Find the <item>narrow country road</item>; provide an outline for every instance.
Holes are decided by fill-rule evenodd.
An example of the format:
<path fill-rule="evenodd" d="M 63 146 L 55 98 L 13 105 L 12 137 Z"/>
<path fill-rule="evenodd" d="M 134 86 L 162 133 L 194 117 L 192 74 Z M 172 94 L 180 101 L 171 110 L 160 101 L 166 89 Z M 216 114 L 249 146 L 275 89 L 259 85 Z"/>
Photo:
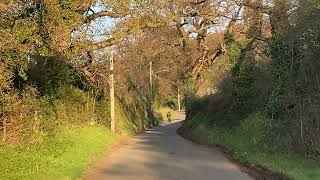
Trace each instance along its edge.
<path fill-rule="evenodd" d="M 184 119 L 184 114 L 180 113 L 177 119 L 172 123 L 163 124 L 134 138 L 132 142 L 121 147 L 117 150 L 107 157 L 107 164 L 97 169 L 95 173 L 91 174 L 87 179 L 116 180 L 248 180 L 253 178 L 240 171 L 238 167 L 232 163 L 219 152 L 200 145 L 195 144 L 184 139 L 177 134 L 176 131 L 181 125 L 181 120 Z"/>

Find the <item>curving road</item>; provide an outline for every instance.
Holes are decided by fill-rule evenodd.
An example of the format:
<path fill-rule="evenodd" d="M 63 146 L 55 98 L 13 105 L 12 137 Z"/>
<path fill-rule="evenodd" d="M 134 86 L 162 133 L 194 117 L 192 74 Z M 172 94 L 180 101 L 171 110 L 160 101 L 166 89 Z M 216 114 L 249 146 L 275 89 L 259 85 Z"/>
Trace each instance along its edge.
<path fill-rule="evenodd" d="M 176 130 L 181 126 L 181 120 L 185 118 L 181 112 L 175 122 L 163 124 L 132 139 L 129 144 L 124 145 L 107 157 L 107 164 L 97 168 L 93 174 L 89 175 L 86 179 L 116 180 L 248 180 L 253 179 L 246 174 L 240 171 L 238 167 L 232 163 L 219 152 L 193 143 L 186 140 L 176 134 Z"/>

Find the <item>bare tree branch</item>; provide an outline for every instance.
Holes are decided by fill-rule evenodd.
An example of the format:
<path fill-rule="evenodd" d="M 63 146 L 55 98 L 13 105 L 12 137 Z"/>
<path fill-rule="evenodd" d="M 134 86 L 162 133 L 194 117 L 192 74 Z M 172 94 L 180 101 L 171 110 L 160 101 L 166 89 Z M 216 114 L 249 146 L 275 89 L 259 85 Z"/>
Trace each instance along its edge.
<path fill-rule="evenodd" d="M 94 20 L 101 17 L 105 17 L 118 18 L 127 16 L 130 13 L 125 14 L 127 13 L 120 13 L 109 11 L 100 11 L 102 12 L 97 12 L 92 14 L 92 15 L 86 17 L 86 18 L 84 22 L 84 23 L 88 24 L 86 23 L 89 23 Z"/>

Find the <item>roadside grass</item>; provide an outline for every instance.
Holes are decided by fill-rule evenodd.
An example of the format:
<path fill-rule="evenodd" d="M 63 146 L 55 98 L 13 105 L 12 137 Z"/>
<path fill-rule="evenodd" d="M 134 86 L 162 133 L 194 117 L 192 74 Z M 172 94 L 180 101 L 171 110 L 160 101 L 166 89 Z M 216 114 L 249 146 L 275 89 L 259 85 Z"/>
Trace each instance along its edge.
<path fill-rule="evenodd" d="M 27 147 L 13 147 L 9 145 L 3 145 L 0 149 L 0 179 L 20 179 L 79 179 L 85 169 L 86 169 L 96 161 L 108 147 L 119 140 L 119 137 L 113 135 L 110 131 L 103 127 L 94 125 L 95 126 L 75 127 L 69 127 L 65 128 L 59 133 L 53 137 L 46 137 L 38 144 Z"/>
<path fill-rule="evenodd" d="M 206 117 L 199 113 L 186 123 L 193 130 L 193 134 L 199 141 L 213 145 L 217 144 L 225 147 L 233 152 L 233 156 L 241 160 L 257 165 L 261 165 L 275 171 L 286 175 L 297 180 L 313 180 L 320 179 L 320 159 L 308 159 L 299 155 L 291 153 L 279 153 L 270 151 L 264 140 L 264 134 L 266 126 L 266 119 L 259 114 L 254 114 L 250 116 L 238 127 L 232 130 L 226 129 L 221 127 L 210 125 L 210 124 Z"/>

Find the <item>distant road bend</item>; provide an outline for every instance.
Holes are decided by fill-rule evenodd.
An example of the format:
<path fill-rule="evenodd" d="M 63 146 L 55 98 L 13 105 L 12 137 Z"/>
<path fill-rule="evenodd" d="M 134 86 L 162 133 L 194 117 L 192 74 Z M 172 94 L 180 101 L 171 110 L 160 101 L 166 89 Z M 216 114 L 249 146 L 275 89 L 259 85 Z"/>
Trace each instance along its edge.
<path fill-rule="evenodd" d="M 107 157 L 107 163 L 101 167 L 97 167 L 94 173 L 89 174 L 86 179 L 117 180 L 251 180 L 252 178 L 248 175 L 240 171 L 238 167 L 231 162 L 219 152 L 193 143 L 188 141 L 176 134 L 176 130 L 181 126 L 181 121 L 185 117 L 183 113 L 178 114 L 178 118 L 175 122 L 163 124 L 134 138 L 127 144 L 121 147 Z"/>

